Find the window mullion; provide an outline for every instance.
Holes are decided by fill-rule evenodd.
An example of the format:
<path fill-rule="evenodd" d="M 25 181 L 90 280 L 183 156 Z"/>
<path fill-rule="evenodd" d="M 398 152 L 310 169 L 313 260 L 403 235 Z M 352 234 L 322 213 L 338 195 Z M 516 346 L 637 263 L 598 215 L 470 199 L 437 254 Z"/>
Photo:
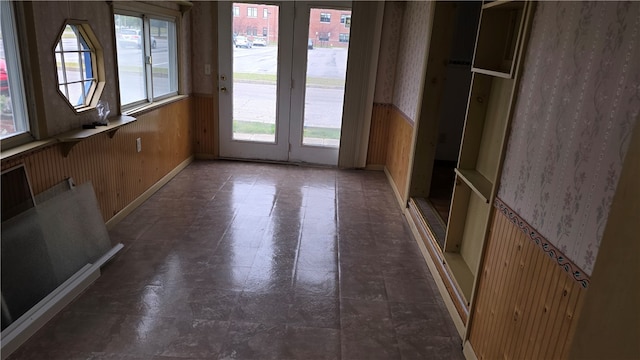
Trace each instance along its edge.
<path fill-rule="evenodd" d="M 153 102 L 153 81 L 152 62 L 150 40 L 149 42 L 150 34 L 150 19 L 146 14 L 143 18 L 143 45 L 145 57 L 146 80 L 147 92 L 147 98 L 149 102 Z"/>
<path fill-rule="evenodd" d="M 66 98 L 69 99 L 68 84 L 67 74 L 66 67 L 66 60 L 65 53 L 63 50 L 62 44 L 61 47 L 61 54 L 60 52 L 61 58 L 63 81 L 64 89 Z"/>
<path fill-rule="evenodd" d="M 82 104 L 85 105 L 87 104 L 86 97 L 84 83 L 84 70 L 83 57 L 83 53 L 79 51 L 77 54 L 78 55 L 79 73 L 80 73 L 81 89 L 82 89 L 81 94 Z"/>

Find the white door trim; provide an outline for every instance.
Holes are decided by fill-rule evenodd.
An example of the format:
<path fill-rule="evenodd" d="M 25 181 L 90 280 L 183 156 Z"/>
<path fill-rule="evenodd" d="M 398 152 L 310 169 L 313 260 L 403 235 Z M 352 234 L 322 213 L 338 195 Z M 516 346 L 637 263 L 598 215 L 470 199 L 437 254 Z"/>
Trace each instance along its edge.
<path fill-rule="evenodd" d="M 233 139 L 232 121 L 233 115 L 233 73 L 232 10 L 232 2 L 221 0 L 218 4 L 218 38 L 219 74 L 218 83 L 219 105 L 219 131 L 220 157 L 227 158 L 239 158 L 278 161 L 287 161 L 289 148 L 289 132 L 291 68 L 291 54 L 289 53 L 293 39 L 293 13 L 294 3 L 286 1 L 279 2 L 275 1 L 261 2 L 279 6 L 278 75 L 276 115 L 277 123 L 287 126 L 276 126 L 275 143 L 253 142 Z"/>

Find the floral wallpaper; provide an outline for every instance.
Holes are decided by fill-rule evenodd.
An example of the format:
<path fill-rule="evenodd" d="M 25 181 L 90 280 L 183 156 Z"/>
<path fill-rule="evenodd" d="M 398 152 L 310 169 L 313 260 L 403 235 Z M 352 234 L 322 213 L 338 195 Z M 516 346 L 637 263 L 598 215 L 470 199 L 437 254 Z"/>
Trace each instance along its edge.
<path fill-rule="evenodd" d="M 585 272 L 591 275 L 625 155 L 640 109 L 640 2 L 539 2 L 537 8 L 523 72 L 498 196 Z"/>
<path fill-rule="evenodd" d="M 400 35 L 402 24 L 402 17 L 406 2 L 394 2 L 385 2 L 384 16 L 383 21 L 383 29 L 381 37 L 380 49 L 376 79 L 376 86 L 374 96 L 374 102 L 379 103 L 390 104 L 393 99 L 393 94 L 396 66 Z"/>
<path fill-rule="evenodd" d="M 423 74 L 425 70 L 426 61 L 425 57 L 429 36 L 431 16 L 435 2 L 409 1 L 406 5 L 403 17 L 401 35 L 399 41 L 393 96 L 393 104 L 414 122 L 417 116 L 417 107 L 421 100 L 420 98 Z"/>

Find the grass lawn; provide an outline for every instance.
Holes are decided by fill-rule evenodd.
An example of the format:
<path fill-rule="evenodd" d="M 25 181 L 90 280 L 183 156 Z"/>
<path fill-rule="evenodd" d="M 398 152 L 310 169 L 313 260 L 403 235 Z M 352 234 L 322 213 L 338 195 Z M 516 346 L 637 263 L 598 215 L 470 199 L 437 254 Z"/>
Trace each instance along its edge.
<path fill-rule="evenodd" d="M 266 74 L 244 73 L 233 73 L 234 80 L 245 81 L 253 81 L 276 84 L 277 75 L 273 74 Z M 306 81 L 308 85 L 325 86 L 338 87 L 344 87 L 345 83 L 344 79 L 335 79 L 321 78 L 307 77 Z"/>
<path fill-rule="evenodd" d="M 275 125 L 271 124 L 256 122 L 242 121 L 234 120 L 233 126 L 234 132 L 249 134 L 275 134 Z M 309 138 L 334 139 L 337 140 L 340 138 L 340 129 L 333 128 L 313 127 L 305 127 L 304 132 L 304 137 Z"/>

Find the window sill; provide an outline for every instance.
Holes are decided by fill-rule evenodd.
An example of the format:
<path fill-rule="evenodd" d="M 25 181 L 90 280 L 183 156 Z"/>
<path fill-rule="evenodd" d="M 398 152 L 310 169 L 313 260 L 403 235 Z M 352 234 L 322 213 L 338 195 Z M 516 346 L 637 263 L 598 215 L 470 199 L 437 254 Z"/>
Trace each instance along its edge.
<path fill-rule="evenodd" d="M 175 102 L 188 98 L 188 95 L 177 95 L 162 100 L 136 107 L 123 111 L 123 115 L 133 116 L 136 117 L 166 105 Z"/>
<path fill-rule="evenodd" d="M 52 138 L 46 140 L 34 141 L 24 144 L 16 146 L 7 150 L 3 150 L 0 154 L 0 160 L 4 161 L 10 158 L 23 154 L 34 151 L 41 148 L 57 143 L 57 138 Z"/>
<path fill-rule="evenodd" d="M 125 125 L 137 120 L 133 117 L 123 115 L 115 117 L 109 119 L 109 125 L 105 126 L 99 126 L 94 129 L 86 129 L 70 131 L 46 140 L 30 142 L 1 152 L 0 158 L 1 162 L 13 157 L 26 154 L 45 147 L 59 143 L 64 144 L 62 149 L 64 157 L 67 157 L 72 148 L 78 143 L 93 136 L 103 133 L 108 132 L 111 139 L 117 130 L 124 125 Z"/>

